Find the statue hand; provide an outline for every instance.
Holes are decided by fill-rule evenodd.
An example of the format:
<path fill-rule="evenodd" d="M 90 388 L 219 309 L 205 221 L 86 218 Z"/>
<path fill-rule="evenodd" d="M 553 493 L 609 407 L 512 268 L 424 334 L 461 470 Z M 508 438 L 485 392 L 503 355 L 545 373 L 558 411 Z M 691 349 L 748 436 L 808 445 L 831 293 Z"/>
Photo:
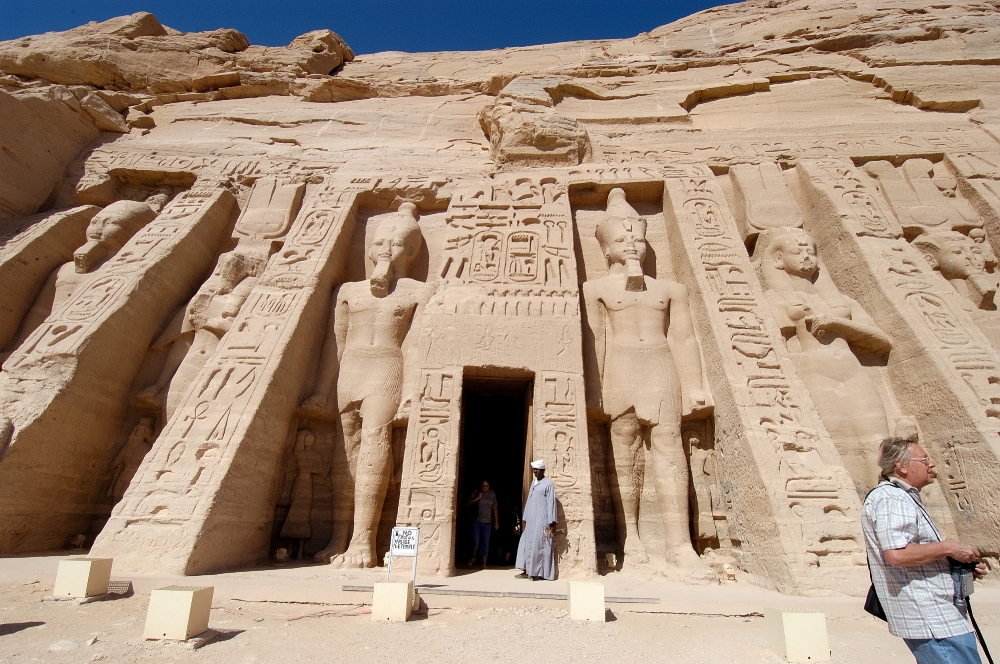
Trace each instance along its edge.
<path fill-rule="evenodd" d="M 684 411 L 684 415 L 695 414 L 711 409 L 714 405 L 710 395 L 705 389 L 693 389 L 686 392 L 686 401 Z"/>
<path fill-rule="evenodd" d="M 806 318 L 806 322 L 809 330 L 817 339 L 821 339 L 831 328 L 835 322 L 832 316 L 824 314 L 818 314 Z"/>

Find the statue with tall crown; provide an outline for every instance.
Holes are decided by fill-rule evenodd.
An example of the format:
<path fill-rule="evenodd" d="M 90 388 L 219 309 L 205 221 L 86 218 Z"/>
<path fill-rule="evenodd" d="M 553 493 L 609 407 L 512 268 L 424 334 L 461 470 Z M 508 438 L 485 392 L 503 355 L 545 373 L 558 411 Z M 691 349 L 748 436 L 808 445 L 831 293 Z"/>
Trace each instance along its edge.
<path fill-rule="evenodd" d="M 409 270 L 423 243 L 414 203 L 403 203 L 397 211 L 380 221 L 366 255 L 375 266 L 368 281 L 345 283 L 335 289 L 331 303 L 332 313 L 320 361 L 319 375 L 314 393 L 302 403 L 301 412 L 308 417 L 322 417 L 334 413 L 338 414 L 353 482 L 353 530 L 348 544 L 336 533 L 329 546 L 315 556 L 316 561 L 328 560 L 339 567 L 374 567 L 377 563 L 375 548 L 378 525 L 392 470 L 391 427 L 402 399 L 404 354 L 403 347 L 417 308 L 429 298 L 428 284 L 409 278 Z"/>
<path fill-rule="evenodd" d="M 587 396 L 592 416 L 609 419 L 614 468 L 612 491 L 617 512 L 624 520 L 624 562 L 647 562 L 649 555 L 638 534 L 639 506 L 643 486 L 641 455 L 643 446 L 648 449 L 655 481 L 655 491 L 666 544 L 667 562 L 684 566 L 703 566 L 692 545 L 689 523 L 690 470 L 680 432 L 683 415 L 711 412 L 711 399 L 704 387 L 699 347 L 693 328 L 686 286 L 644 275 L 643 264 L 646 253 L 646 222 L 627 201 L 624 190 L 615 187 L 609 194 L 606 213 L 595 233 L 606 258 L 609 274 L 582 284 L 588 321 L 584 332 L 593 351 L 587 354 L 588 371 L 600 378 L 600 391 Z"/>

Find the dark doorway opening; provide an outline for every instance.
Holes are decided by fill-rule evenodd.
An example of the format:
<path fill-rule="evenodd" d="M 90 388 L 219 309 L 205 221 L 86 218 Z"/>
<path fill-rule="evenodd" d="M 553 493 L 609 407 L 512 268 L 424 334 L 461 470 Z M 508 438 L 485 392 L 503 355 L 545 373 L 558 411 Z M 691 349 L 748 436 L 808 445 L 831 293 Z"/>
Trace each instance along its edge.
<path fill-rule="evenodd" d="M 469 507 L 468 501 L 480 488 L 484 479 L 490 483 L 490 489 L 496 493 L 500 529 L 491 529 L 488 565 L 510 566 L 514 564 L 519 534 L 516 529 L 519 524 L 522 506 L 522 492 L 526 476 L 530 410 L 532 391 L 532 379 L 489 378 L 465 376 L 462 403 L 462 426 L 460 446 L 455 562 L 458 569 L 465 568 L 473 553 L 473 523 L 477 520 L 478 502 Z"/>

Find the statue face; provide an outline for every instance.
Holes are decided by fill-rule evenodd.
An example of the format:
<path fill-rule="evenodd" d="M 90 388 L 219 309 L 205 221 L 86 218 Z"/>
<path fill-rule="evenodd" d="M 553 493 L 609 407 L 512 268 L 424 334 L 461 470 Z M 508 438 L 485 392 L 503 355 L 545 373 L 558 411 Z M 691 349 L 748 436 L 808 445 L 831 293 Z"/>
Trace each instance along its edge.
<path fill-rule="evenodd" d="M 644 260 L 646 253 L 646 241 L 643 233 L 639 231 L 640 224 L 633 224 L 631 230 L 622 225 L 617 225 L 614 232 L 607 237 L 603 248 L 609 265 L 618 263 L 623 265 L 630 259 L 638 260 L 641 265 Z"/>
<path fill-rule="evenodd" d="M 416 248 L 413 242 L 408 242 L 408 236 L 407 229 L 401 225 L 393 223 L 383 223 L 377 229 L 368 253 L 369 259 L 376 265 L 383 262 L 388 262 L 395 266 L 406 266 L 416 253 Z"/>
<path fill-rule="evenodd" d="M 221 279 L 222 282 L 232 288 L 243 278 L 244 272 L 241 259 L 237 256 L 231 253 L 226 253 L 221 256 L 216 267 L 214 274 Z"/>
<path fill-rule="evenodd" d="M 781 239 L 775 258 L 778 266 L 790 275 L 806 278 L 811 278 L 816 272 L 818 268 L 818 262 L 815 245 L 812 241 L 804 237 L 791 236 Z"/>
<path fill-rule="evenodd" d="M 114 220 L 111 215 L 102 210 L 95 215 L 89 223 L 86 233 L 87 239 L 94 242 L 103 242 L 107 240 L 117 231 L 121 230 L 120 226 Z"/>
<path fill-rule="evenodd" d="M 952 240 L 945 243 L 941 250 L 937 254 L 936 258 L 941 274 L 948 279 L 963 279 L 985 272 L 985 263 L 981 253 L 974 252 L 971 247 L 958 240 Z"/>

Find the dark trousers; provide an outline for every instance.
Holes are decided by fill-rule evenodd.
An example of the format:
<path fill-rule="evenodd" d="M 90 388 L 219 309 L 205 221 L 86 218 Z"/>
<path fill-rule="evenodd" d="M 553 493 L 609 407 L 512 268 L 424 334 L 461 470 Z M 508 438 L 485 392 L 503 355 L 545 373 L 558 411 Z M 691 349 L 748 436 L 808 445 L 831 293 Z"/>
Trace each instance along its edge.
<path fill-rule="evenodd" d="M 473 522 L 473 556 L 478 555 L 487 559 L 489 552 L 489 545 L 493 523 L 489 522 L 484 523 L 478 522 Z"/>

